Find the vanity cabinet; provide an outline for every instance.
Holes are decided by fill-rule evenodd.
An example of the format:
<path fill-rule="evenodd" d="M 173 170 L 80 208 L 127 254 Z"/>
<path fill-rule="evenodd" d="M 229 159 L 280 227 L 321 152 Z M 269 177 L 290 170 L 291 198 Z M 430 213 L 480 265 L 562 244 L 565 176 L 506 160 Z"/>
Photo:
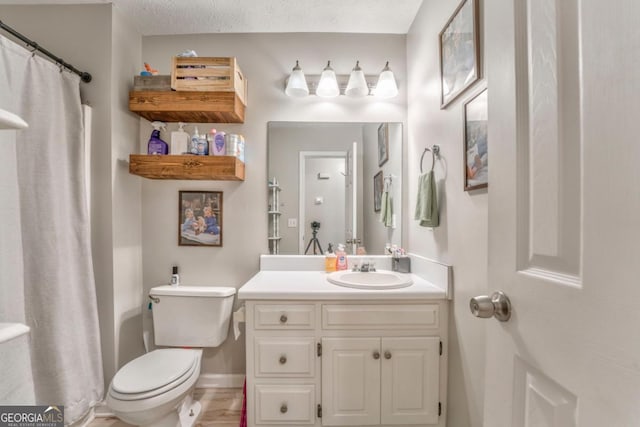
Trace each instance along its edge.
<path fill-rule="evenodd" d="M 446 301 L 324 301 L 320 300 L 292 301 L 246 300 L 247 385 L 247 411 L 249 427 L 268 425 L 295 426 L 400 426 L 407 425 L 444 427 L 445 421 L 440 413 L 446 394 L 446 322 L 448 306 Z"/>
<path fill-rule="evenodd" d="M 322 425 L 329 426 L 364 425 L 381 425 L 434 424 L 438 423 L 439 349 L 440 337 L 384 337 L 380 338 L 322 338 Z"/>

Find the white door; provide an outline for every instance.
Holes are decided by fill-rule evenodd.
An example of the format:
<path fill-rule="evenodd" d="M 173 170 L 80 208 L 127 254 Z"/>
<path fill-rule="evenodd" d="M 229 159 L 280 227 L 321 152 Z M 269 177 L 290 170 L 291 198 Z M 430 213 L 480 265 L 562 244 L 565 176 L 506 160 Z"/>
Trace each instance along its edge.
<path fill-rule="evenodd" d="M 357 222 L 358 212 L 357 206 L 358 200 L 358 157 L 357 142 L 353 142 L 351 149 L 347 151 L 345 179 L 345 222 L 346 226 L 345 231 L 345 242 L 351 245 L 351 253 L 356 255 L 359 240 L 358 235 L 358 220 Z"/>
<path fill-rule="evenodd" d="M 321 255 L 327 248 L 328 243 L 332 243 L 335 249 L 336 243 L 342 241 L 346 227 L 344 219 L 341 213 L 345 211 L 345 198 L 343 180 L 346 158 L 346 151 L 302 151 L 299 155 L 299 249 L 299 254 Z M 315 228 L 311 224 L 315 222 Z"/>
<path fill-rule="evenodd" d="M 484 423 L 486 427 L 535 426 L 628 427 L 640 425 L 640 174 L 640 3 L 636 0 L 493 0 L 485 2 L 485 48 L 488 80 L 490 160 L 489 201 L 489 292 L 503 290 L 512 302 L 512 318 L 503 324 L 494 319 L 476 320 L 487 322 Z"/>
<path fill-rule="evenodd" d="M 437 424 L 439 420 L 438 410 L 439 396 L 439 337 L 404 337 L 402 338 L 382 338 L 381 398 L 380 407 L 381 417 L 380 421 L 382 425 Z"/>
<path fill-rule="evenodd" d="M 351 426 L 374 425 L 380 424 L 380 338 L 322 338 L 322 425 L 329 426 Z"/>

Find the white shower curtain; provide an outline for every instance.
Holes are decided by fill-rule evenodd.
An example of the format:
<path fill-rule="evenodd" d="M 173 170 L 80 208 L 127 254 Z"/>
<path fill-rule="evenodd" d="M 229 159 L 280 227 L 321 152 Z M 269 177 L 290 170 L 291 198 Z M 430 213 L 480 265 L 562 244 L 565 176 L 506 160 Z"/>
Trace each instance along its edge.
<path fill-rule="evenodd" d="M 24 279 L 23 295 L 15 295 L 15 301 L 24 300 L 26 322 L 31 328 L 31 356 L 37 404 L 65 405 L 65 423 L 75 422 L 102 399 L 104 389 L 95 285 L 92 265 L 89 223 L 85 186 L 83 123 L 78 76 L 65 71 L 61 72 L 55 64 L 37 57 L 3 37 L 0 41 L 2 50 L 0 70 L 12 70 L 6 74 L 16 98 L 15 111 L 29 123 L 29 128 L 18 132 L 16 139 L 16 158 Z"/>

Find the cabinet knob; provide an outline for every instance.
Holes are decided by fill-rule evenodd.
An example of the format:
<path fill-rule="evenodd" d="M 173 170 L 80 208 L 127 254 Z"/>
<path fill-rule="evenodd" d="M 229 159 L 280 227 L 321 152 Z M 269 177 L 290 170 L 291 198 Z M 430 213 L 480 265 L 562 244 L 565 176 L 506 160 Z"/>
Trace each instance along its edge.
<path fill-rule="evenodd" d="M 380 353 L 378 351 L 374 351 L 373 356 L 374 359 L 377 360 L 380 358 Z"/>
<path fill-rule="evenodd" d="M 392 355 L 389 351 L 385 351 L 384 355 L 385 359 L 391 359 Z"/>
<path fill-rule="evenodd" d="M 281 355 L 283 356 L 280 356 L 279 361 L 280 364 L 285 364 L 287 361 L 287 359 L 285 355 Z"/>
<path fill-rule="evenodd" d="M 282 404 L 282 406 L 280 408 L 280 412 L 284 414 L 285 413 L 288 411 L 288 408 L 286 404 Z"/>
<path fill-rule="evenodd" d="M 286 314 L 282 314 L 280 317 L 280 322 L 284 324 L 285 323 L 286 323 L 288 319 Z"/>

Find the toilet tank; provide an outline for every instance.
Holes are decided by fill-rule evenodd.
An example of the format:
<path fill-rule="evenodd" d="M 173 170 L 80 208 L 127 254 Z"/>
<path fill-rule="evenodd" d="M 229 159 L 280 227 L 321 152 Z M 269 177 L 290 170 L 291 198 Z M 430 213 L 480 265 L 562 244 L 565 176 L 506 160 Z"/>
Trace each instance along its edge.
<path fill-rule="evenodd" d="M 149 294 L 153 302 L 152 308 L 155 344 L 162 346 L 210 347 L 216 347 L 225 341 L 228 331 L 236 289 L 231 287 L 179 286 L 159 286 L 151 289 Z"/>

